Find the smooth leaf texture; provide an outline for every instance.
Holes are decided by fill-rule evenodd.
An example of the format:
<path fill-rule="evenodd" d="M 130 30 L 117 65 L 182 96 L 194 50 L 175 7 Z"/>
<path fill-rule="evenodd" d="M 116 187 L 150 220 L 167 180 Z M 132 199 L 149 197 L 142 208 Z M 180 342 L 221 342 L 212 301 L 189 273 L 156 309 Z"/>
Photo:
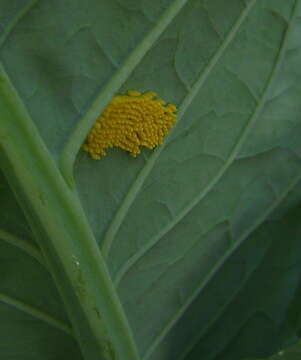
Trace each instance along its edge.
<path fill-rule="evenodd" d="M 155 92 L 179 108 L 178 123 L 163 145 L 153 152 L 146 150 L 136 159 L 116 148 L 100 161 L 94 161 L 79 149 L 74 168 L 77 192 L 91 228 L 101 250 L 131 329 L 141 360 L 235 360 L 270 356 L 297 341 L 301 328 L 300 256 L 301 190 L 301 6 L 299 0 L 187 0 L 173 13 L 177 0 L 92 0 L 60 1 L 0 0 L 0 60 L 58 167 L 70 138 L 76 142 L 87 134 L 76 132 L 76 125 L 89 120 L 86 115 L 97 97 L 106 98 L 110 93 L 130 89 Z M 28 220 L 9 187 L 11 178 L 4 172 L 0 180 L 0 196 L 2 207 L 0 219 L 0 317 L 0 359 L 50 360 L 90 358 L 82 354 L 71 329 L 68 310 L 62 300 L 34 237 Z M 133 53 L 142 57 L 131 69 Z M 161 20 L 165 13 L 171 15 L 170 23 Z M 156 30 L 157 38 L 142 42 Z"/>
<path fill-rule="evenodd" d="M 298 360 L 300 357 L 300 344 L 296 344 L 298 345 L 293 346 L 290 348 L 283 351 L 284 350 L 279 351 L 279 352 L 268 359 L 264 359 L 267 360 Z"/>

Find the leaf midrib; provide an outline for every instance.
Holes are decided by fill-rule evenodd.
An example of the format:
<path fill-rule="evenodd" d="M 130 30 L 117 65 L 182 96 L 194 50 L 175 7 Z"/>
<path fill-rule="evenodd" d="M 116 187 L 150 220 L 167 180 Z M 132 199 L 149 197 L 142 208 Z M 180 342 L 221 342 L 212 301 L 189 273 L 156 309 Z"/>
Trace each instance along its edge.
<path fill-rule="evenodd" d="M 1 126 L 2 130 L 1 145 L 3 152 L 3 161 L 1 165 L 18 201 L 30 223 L 33 232 L 46 257 L 57 286 L 67 307 L 70 320 L 73 324 L 78 341 L 84 355 L 93 358 L 101 356 L 107 359 L 112 359 L 112 352 L 108 353 L 107 348 L 111 346 L 115 354 L 121 354 L 126 359 L 132 360 L 139 358 L 126 317 L 111 281 L 109 274 L 77 196 L 69 189 L 19 96 L 12 84 L 4 68 L 0 64 L 0 92 Z M 88 341 L 81 336 L 87 332 L 94 336 Z M 102 315 L 95 316 L 95 309 Z"/>

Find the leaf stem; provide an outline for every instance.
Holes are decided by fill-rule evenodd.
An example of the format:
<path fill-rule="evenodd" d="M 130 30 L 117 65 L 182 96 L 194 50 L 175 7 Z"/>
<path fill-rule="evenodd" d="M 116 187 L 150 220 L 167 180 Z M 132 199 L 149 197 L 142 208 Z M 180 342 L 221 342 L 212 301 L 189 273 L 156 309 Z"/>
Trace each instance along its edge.
<path fill-rule="evenodd" d="M 100 359 L 111 360 L 115 359 L 132 360 L 138 359 L 136 347 L 125 315 L 114 288 L 107 269 L 87 220 L 82 209 L 78 198 L 64 180 L 52 157 L 41 138 L 25 107 L 9 79 L 2 65 L 0 71 L 0 142 L 2 159 L 1 167 L 29 221 L 37 240 L 65 302 L 73 328 L 86 359 Z M 84 337 L 88 333 L 92 335 Z"/>
<path fill-rule="evenodd" d="M 114 75 L 105 87 L 100 92 L 92 103 L 71 134 L 62 151 L 60 161 L 60 165 L 62 173 L 66 180 L 72 187 L 74 186 L 73 173 L 73 165 L 77 154 L 87 134 L 99 115 L 112 98 L 129 76 L 145 55 L 182 8 L 186 4 L 188 0 L 174 0 L 170 7 L 166 9 L 156 24 L 132 52 L 121 67 Z"/>

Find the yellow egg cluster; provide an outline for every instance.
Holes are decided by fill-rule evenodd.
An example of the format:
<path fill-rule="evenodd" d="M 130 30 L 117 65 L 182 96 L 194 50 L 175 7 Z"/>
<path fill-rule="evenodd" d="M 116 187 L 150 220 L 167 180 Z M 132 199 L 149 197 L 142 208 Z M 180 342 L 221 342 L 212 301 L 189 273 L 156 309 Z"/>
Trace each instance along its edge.
<path fill-rule="evenodd" d="M 82 148 L 94 159 L 99 159 L 106 154 L 105 149 L 115 146 L 123 149 L 131 153 L 134 157 L 141 152 L 139 146 L 144 146 L 151 149 L 162 143 L 164 137 L 172 126 L 176 119 L 176 106 L 171 104 L 165 105 L 165 101 L 159 99 L 155 93 L 149 92 L 142 94 L 138 91 L 130 90 L 124 95 L 116 95 L 101 114 L 87 136 L 86 141 Z"/>

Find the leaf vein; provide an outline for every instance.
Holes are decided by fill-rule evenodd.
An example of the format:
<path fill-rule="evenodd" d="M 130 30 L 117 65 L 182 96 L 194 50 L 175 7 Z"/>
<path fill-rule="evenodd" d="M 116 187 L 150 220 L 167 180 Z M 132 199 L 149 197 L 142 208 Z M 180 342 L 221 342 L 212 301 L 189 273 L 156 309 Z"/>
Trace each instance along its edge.
<path fill-rule="evenodd" d="M 220 180 L 234 161 L 251 130 L 262 110 L 265 104 L 268 99 L 270 90 L 277 75 L 286 51 L 286 47 L 290 26 L 289 26 L 284 37 L 273 68 L 267 82 L 263 92 L 253 112 L 241 133 L 241 134 L 237 142 L 233 147 L 229 156 L 225 163 L 202 191 L 185 207 L 176 215 L 172 221 L 167 224 L 161 231 L 151 238 L 151 240 L 143 245 L 135 254 L 128 259 L 117 273 L 115 279 L 115 286 L 117 286 L 128 271 L 143 255 L 157 244 L 163 236 L 164 236 L 194 208 L 211 190 Z"/>
<path fill-rule="evenodd" d="M 58 329 L 73 337 L 74 337 L 73 331 L 72 330 L 69 325 L 66 324 L 60 320 L 59 320 L 55 318 L 51 315 L 44 312 L 34 307 L 14 298 L 3 293 L 0 293 L 0 302 L 15 308 L 29 315 L 42 321 L 43 321 L 49 325 Z"/>
<path fill-rule="evenodd" d="M 39 0 L 31 0 L 19 11 L 18 11 L 10 23 L 4 30 L 1 36 L 0 37 L 0 48 L 3 46 L 9 35 L 16 26 L 21 19 L 29 12 L 34 5 L 36 5 Z"/>
<path fill-rule="evenodd" d="M 148 359 L 155 349 L 174 325 L 176 324 L 191 304 L 197 297 L 206 286 L 210 282 L 217 272 L 226 261 L 239 247 L 267 218 L 288 195 L 295 187 L 300 182 L 301 178 L 301 170 L 293 179 L 290 183 L 282 193 L 253 224 L 246 230 L 221 258 L 212 269 L 205 278 L 203 282 L 196 288 L 182 305 L 173 317 L 163 329 L 153 342 L 152 344 L 144 355 L 143 360 Z M 218 319 L 218 315 L 214 320 L 210 326 Z M 202 331 L 201 335 L 204 333 Z"/>
<path fill-rule="evenodd" d="M 46 267 L 42 254 L 38 248 L 34 245 L 25 240 L 21 239 L 17 236 L 14 234 L 7 232 L 6 230 L 0 229 L 0 239 L 7 242 L 9 244 L 18 248 L 23 251 L 28 255 L 34 258 L 42 265 Z"/>
<path fill-rule="evenodd" d="M 165 142 L 155 150 L 149 158 L 145 165 L 141 170 L 133 183 L 116 213 L 107 231 L 101 246 L 104 257 L 108 257 L 112 244 L 117 233 L 131 206 L 135 200 L 146 179 L 150 173 L 161 153 L 166 146 L 166 142 Z M 199 91 L 205 83 L 207 79 L 237 33 L 249 13 L 255 4 L 257 0 L 251 0 L 250 2 L 242 12 L 223 42 L 209 62 L 203 72 L 200 74 L 198 79 L 192 87 L 190 92 L 184 99 L 178 111 L 178 119 L 171 133 L 172 133 L 179 122 Z"/>
<path fill-rule="evenodd" d="M 186 4 L 188 0 L 174 0 L 170 7 L 166 9 L 156 24 L 138 45 L 130 54 L 118 71 L 113 75 L 111 79 L 96 97 L 86 112 L 77 124 L 65 144 L 60 157 L 60 167 L 63 175 L 70 186 L 74 187 L 73 172 L 73 165 L 78 151 L 86 136 L 96 119 L 122 85 L 128 78 L 133 71 L 160 36 L 182 8 Z"/>

